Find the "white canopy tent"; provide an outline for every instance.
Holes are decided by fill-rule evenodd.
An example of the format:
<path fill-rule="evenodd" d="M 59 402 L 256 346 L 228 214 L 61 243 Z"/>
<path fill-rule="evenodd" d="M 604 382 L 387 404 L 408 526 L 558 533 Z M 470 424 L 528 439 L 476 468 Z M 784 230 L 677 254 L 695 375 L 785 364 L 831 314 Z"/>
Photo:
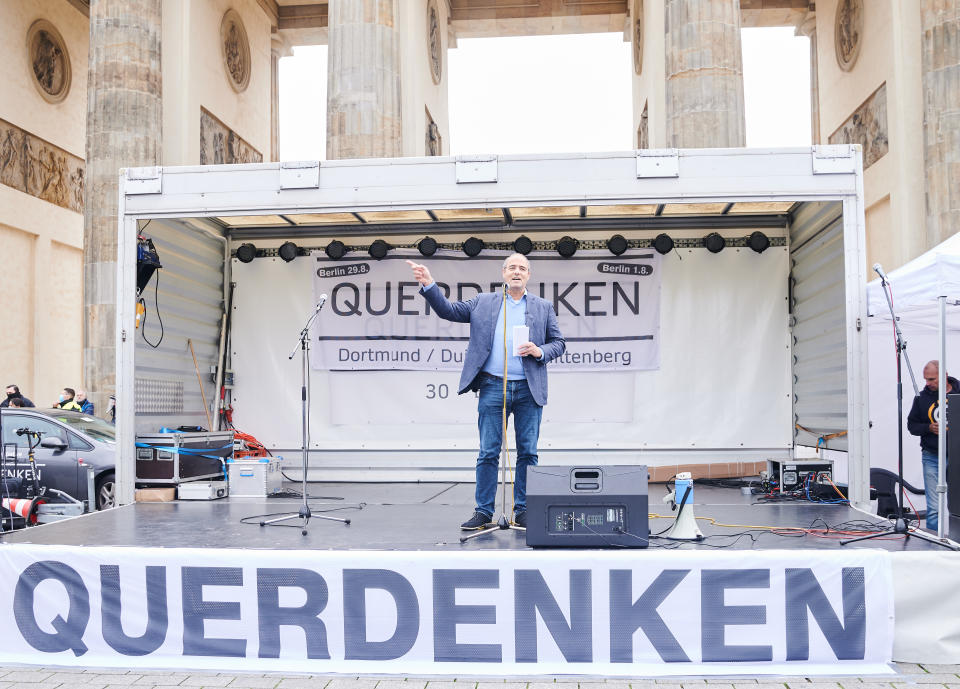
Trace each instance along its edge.
<path fill-rule="evenodd" d="M 904 359 L 902 372 L 903 388 L 904 479 L 919 488 L 923 485 L 919 441 L 907 431 L 906 418 L 915 395 L 912 374 L 918 387 L 923 387 L 921 372 L 925 362 L 935 359 L 945 362 L 941 369 L 941 377 L 948 373 L 950 365 L 960 354 L 960 232 L 929 251 L 888 274 L 893 296 L 893 305 L 900 324 L 910 365 Z M 897 471 L 898 450 L 896 416 L 897 412 L 895 335 L 887 302 L 880 279 L 874 279 L 867 287 L 869 322 L 870 467 Z M 946 499 L 943 495 L 939 513 L 946 514 Z M 948 525 L 949 519 L 940 519 L 941 531 Z M 946 453 L 942 444 L 940 457 Z M 946 466 L 941 463 L 941 477 Z"/>

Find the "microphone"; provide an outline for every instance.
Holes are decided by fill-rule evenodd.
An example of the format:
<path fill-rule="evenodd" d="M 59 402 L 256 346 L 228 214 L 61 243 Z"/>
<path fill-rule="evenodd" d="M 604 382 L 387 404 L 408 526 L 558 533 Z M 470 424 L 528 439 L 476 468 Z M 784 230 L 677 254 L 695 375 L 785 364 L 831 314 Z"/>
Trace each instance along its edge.
<path fill-rule="evenodd" d="M 888 282 L 889 280 L 884 272 L 882 267 L 880 263 L 876 263 L 873 266 L 873 270 L 881 277 L 882 282 Z"/>
<path fill-rule="evenodd" d="M 328 298 L 328 294 L 322 294 L 319 298 L 318 302 L 316 306 L 315 313 L 317 313 L 321 310 Z"/>

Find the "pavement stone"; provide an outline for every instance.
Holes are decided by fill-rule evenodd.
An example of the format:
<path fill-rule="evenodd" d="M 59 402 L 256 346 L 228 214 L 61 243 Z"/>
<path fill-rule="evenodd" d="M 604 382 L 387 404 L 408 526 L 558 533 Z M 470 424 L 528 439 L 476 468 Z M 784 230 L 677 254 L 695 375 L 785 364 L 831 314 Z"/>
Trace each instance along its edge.
<path fill-rule="evenodd" d="M 671 683 L 658 681 L 640 679 L 636 680 L 632 679 L 628 681 L 632 689 L 684 689 L 679 681 L 675 680 Z"/>
<path fill-rule="evenodd" d="M 132 672 L 131 670 L 123 668 L 99 668 L 94 667 L 90 668 L 84 668 L 82 672 L 86 673 L 102 675 L 134 675 L 141 676 L 143 672 Z"/>
<path fill-rule="evenodd" d="M 26 684 L 43 682 L 55 674 L 50 670 L 14 669 L 2 677 L 3 681 Z"/>
<path fill-rule="evenodd" d="M 918 674 L 902 674 L 892 680 L 894 683 L 921 684 L 944 684 L 948 682 L 957 683 L 960 679 L 956 674 L 940 673 L 920 673 Z"/>
<path fill-rule="evenodd" d="M 889 682 L 860 682 L 858 683 L 852 682 L 845 684 L 841 682 L 845 689 L 893 689 L 893 685 Z"/>
<path fill-rule="evenodd" d="M 427 680 L 419 679 L 409 679 L 403 680 L 385 679 L 378 682 L 375 689 L 424 689 L 427 685 Z"/>
<path fill-rule="evenodd" d="M 488 679 L 486 680 L 477 682 L 476 689 L 526 689 L 527 683 L 523 682 L 512 681 L 508 682 L 504 681 L 499 682 L 491 681 Z"/>
<path fill-rule="evenodd" d="M 81 681 L 85 683 L 100 683 L 113 684 L 124 683 L 129 686 L 143 675 L 140 674 L 122 674 L 118 673 L 110 674 L 93 674 L 83 673 Z"/>
<path fill-rule="evenodd" d="M 835 682 L 822 682 L 818 680 L 816 681 L 810 681 L 802 683 L 793 681 L 787 682 L 788 689 L 840 689 L 839 683 Z"/>
<path fill-rule="evenodd" d="M 894 662 L 892 664 L 898 673 L 918 673 L 925 672 L 923 664 Z"/>
<path fill-rule="evenodd" d="M 66 681 L 58 685 L 56 689 L 105 689 L 108 685 L 107 683 L 93 682 L 95 683 L 75 682 Z"/>
<path fill-rule="evenodd" d="M 458 682 L 443 680 L 429 680 L 427 684 L 427 689 L 468 689 L 474 684 L 471 682 Z"/>
<path fill-rule="evenodd" d="M 234 677 L 227 686 L 233 689 L 275 689 L 279 684 L 282 678 L 278 675 L 269 676 L 259 675 L 242 675 Z"/>
<path fill-rule="evenodd" d="M 532 681 L 527 685 L 527 689 L 578 689 L 578 682 L 562 681 L 552 682 L 539 680 L 541 681 Z"/>
<path fill-rule="evenodd" d="M 734 689 L 785 689 L 785 683 L 777 683 L 765 681 L 759 681 L 757 684 L 743 683 L 738 682 L 734 683 Z"/>
<path fill-rule="evenodd" d="M 64 672 L 58 670 L 45 681 L 67 683 L 81 685 L 106 684 L 110 682 L 108 679 L 98 680 L 96 675 L 91 675 L 80 672 Z"/>
<path fill-rule="evenodd" d="M 227 687 L 236 676 L 230 675 L 222 675 L 207 673 L 205 674 L 195 674 L 189 676 L 181 682 L 178 686 L 189 687 Z"/>
<path fill-rule="evenodd" d="M 190 676 L 188 673 L 170 673 L 166 674 L 144 674 L 130 684 L 137 685 L 160 686 L 177 686 Z"/>
<path fill-rule="evenodd" d="M 629 683 L 621 680 L 611 680 L 606 682 L 602 681 L 597 681 L 579 682 L 579 689 L 631 689 Z"/>
<path fill-rule="evenodd" d="M 284 676 L 277 686 L 277 689 L 324 689 L 332 680 L 328 678 L 312 677 L 292 677 Z M 357 681 L 355 680 L 346 680 L 349 681 Z"/>

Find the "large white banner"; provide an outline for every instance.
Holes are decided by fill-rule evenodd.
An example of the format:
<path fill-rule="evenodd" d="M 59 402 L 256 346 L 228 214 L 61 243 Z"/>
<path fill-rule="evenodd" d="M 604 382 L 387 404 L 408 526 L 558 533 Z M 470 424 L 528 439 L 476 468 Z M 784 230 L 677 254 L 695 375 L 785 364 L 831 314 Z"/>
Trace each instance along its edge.
<path fill-rule="evenodd" d="M 0 663 L 54 665 L 367 674 L 546 675 L 569 674 L 645 676 L 707 674 L 876 674 L 890 672 L 894 608 L 889 554 L 878 550 L 729 552 L 583 551 L 464 552 L 302 551 L 78 547 L 13 544 L 0 547 L 0 618 L 7 620 L 0 648 Z"/>
<path fill-rule="evenodd" d="M 460 252 L 442 250 L 427 259 L 414 250 L 396 250 L 380 261 L 367 257 L 334 261 L 318 250 L 311 255 L 315 301 L 325 294 L 328 298 L 312 329 L 312 366 L 320 370 L 415 370 L 460 371 L 469 338 L 469 325 L 441 320 L 424 300 L 405 258 L 426 264 L 440 288 L 451 301 L 468 300 L 480 293 L 502 289 L 502 264 L 509 252 L 492 250 L 470 259 Z M 661 256 L 650 248 L 613 256 L 607 251 L 583 251 L 568 259 L 554 253 L 530 256 L 531 277 L 526 289 L 554 304 L 567 352 L 550 364 L 552 370 L 593 371 L 655 370 L 660 364 L 660 318 Z"/>

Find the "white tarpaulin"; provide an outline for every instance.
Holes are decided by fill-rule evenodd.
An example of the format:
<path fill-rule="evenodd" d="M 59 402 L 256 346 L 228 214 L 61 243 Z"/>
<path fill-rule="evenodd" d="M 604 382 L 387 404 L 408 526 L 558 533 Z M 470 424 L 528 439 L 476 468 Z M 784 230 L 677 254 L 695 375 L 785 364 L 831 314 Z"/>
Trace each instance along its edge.
<path fill-rule="evenodd" d="M 786 247 L 772 247 L 760 255 L 748 249 L 728 249 L 716 255 L 701 249 L 681 249 L 661 257 L 660 368 L 634 371 L 622 366 L 600 371 L 551 368 L 539 444 L 541 463 L 590 462 L 662 464 L 684 462 L 719 462 L 789 456 L 792 440 L 790 353 L 787 304 L 789 262 Z M 476 397 L 472 394 L 457 395 L 460 367 L 453 370 L 311 371 L 311 462 L 323 462 L 340 473 L 322 473 L 329 481 L 360 477 L 367 480 L 440 480 L 472 477 L 476 458 Z M 313 260 L 302 256 L 289 264 L 276 257 L 231 265 L 236 284 L 231 332 L 234 423 L 289 459 L 291 448 L 301 448 L 300 365 L 298 335 L 313 311 Z M 411 318 L 427 335 L 439 327 L 463 327 L 429 314 Z M 547 254 L 530 255 L 534 284 L 549 262 Z M 421 257 L 437 279 L 447 282 L 455 275 Z M 423 298 L 413 288 L 404 307 L 424 309 Z M 486 286 L 500 278 L 500 266 L 491 264 Z M 641 332 L 629 322 L 623 326 L 626 333 Z M 326 318 L 331 302 L 320 311 Z M 352 263 L 349 253 L 341 263 Z"/>
<path fill-rule="evenodd" d="M 67 547 L 14 544 L 0 548 L 0 616 L 7 621 L 0 656 L 1 664 L 166 668 L 234 671 L 433 675 L 587 674 L 592 675 L 878 674 L 890 671 L 894 623 L 890 553 L 869 549 L 744 552 L 662 552 L 582 551 L 573 559 L 568 552 L 518 552 L 274 551 L 213 549 Z"/>
<path fill-rule="evenodd" d="M 445 249 L 426 259 L 414 250 L 398 250 L 379 261 L 370 258 L 333 260 L 318 250 L 311 255 L 315 301 L 328 294 L 329 301 L 313 325 L 312 365 L 319 370 L 415 370 L 460 371 L 469 338 L 469 324 L 440 320 L 427 305 L 405 259 L 427 263 L 438 286 L 451 301 L 469 300 L 478 294 L 502 289 L 502 265 L 509 251 L 489 251 L 473 258 Z M 647 248 L 612 257 L 609 251 L 582 251 L 567 259 L 556 254 L 534 258 L 527 290 L 553 303 L 567 346 L 566 352 L 550 364 L 552 370 L 600 371 L 658 369 L 660 362 L 659 322 L 661 255 Z"/>
<path fill-rule="evenodd" d="M 926 361 L 939 359 L 939 312 L 937 299 L 941 294 L 947 297 L 946 319 L 947 333 L 947 372 L 955 377 L 960 366 L 960 233 L 888 274 L 893 296 L 893 303 L 907 347 L 906 352 L 912 365 L 912 372 L 919 388 L 923 388 L 922 369 Z M 868 283 L 869 336 L 870 466 L 896 472 L 898 461 L 897 426 L 897 364 L 894 333 L 888 306 L 879 278 Z M 910 374 L 904 359 L 902 372 L 903 397 L 904 477 L 912 485 L 923 488 L 919 438 L 909 434 L 905 421 L 915 396 Z M 918 510 L 925 509 L 924 497 L 906 493 Z"/>

